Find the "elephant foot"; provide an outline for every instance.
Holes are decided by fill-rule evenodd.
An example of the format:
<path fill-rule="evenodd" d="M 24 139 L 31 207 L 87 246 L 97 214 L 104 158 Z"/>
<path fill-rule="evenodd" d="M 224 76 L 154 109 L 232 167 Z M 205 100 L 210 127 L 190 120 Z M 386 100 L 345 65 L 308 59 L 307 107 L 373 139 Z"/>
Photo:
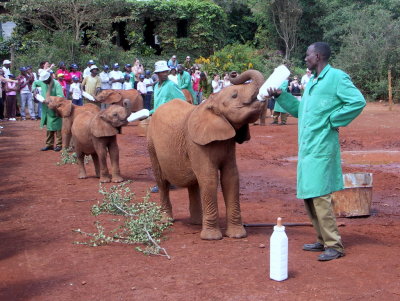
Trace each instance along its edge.
<path fill-rule="evenodd" d="M 200 235 L 201 239 L 206 240 L 218 240 L 222 239 L 222 234 L 219 228 L 214 228 L 216 229 L 204 229 L 202 230 Z"/>
<path fill-rule="evenodd" d="M 200 217 L 192 217 L 194 216 L 190 217 L 189 223 L 195 225 L 202 225 L 202 219 L 201 215 Z"/>
<path fill-rule="evenodd" d="M 123 182 L 124 181 L 122 177 L 118 176 L 113 176 L 112 178 L 112 182 L 117 183 Z"/>
<path fill-rule="evenodd" d="M 111 179 L 108 177 L 100 177 L 100 180 L 98 180 L 102 183 L 107 183 L 111 182 Z"/>
<path fill-rule="evenodd" d="M 226 236 L 232 238 L 243 238 L 247 236 L 246 230 L 244 229 L 243 225 L 228 225 L 227 229 L 225 233 Z"/>

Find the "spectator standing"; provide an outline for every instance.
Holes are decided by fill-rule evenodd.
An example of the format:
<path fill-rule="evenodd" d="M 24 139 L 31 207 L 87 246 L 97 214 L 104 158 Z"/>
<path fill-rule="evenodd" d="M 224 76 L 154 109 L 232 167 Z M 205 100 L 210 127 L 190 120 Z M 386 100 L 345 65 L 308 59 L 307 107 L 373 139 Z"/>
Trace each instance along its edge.
<path fill-rule="evenodd" d="M 87 67 L 84 69 L 83 74 L 83 79 L 90 75 L 91 75 L 91 67 L 96 63 L 92 60 L 89 60 L 87 63 Z"/>
<path fill-rule="evenodd" d="M 139 75 L 144 73 L 144 68 L 139 59 L 137 58 L 136 58 L 133 65 L 132 69 L 132 73 L 133 71 L 135 77 L 134 78 L 135 82 L 134 83 L 134 88 L 136 89 L 137 82 L 139 81 Z"/>
<path fill-rule="evenodd" d="M 109 75 L 110 71 L 109 72 L 109 67 L 108 65 L 104 65 L 103 68 L 103 70 L 99 75 L 101 82 L 101 90 L 104 90 L 111 89 L 111 84 Z"/>
<path fill-rule="evenodd" d="M 22 120 L 26 120 L 26 118 L 25 107 L 28 106 L 29 113 L 31 120 L 36 120 L 36 116 L 35 114 L 34 107 L 33 96 L 31 91 L 34 80 L 33 76 L 28 73 L 26 67 L 21 67 L 20 70 L 20 74 L 17 78 L 20 91 L 20 110 L 21 118 Z"/>
<path fill-rule="evenodd" d="M 300 102 L 301 98 L 301 86 L 298 81 L 298 77 L 296 76 L 295 75 L 289 86 L 289 90 L 293 96 L 295 96 Z"/>
<path fill-rule="evenodd" d="M 113 70 L 111 71 L 109 75 L 111 84 L 111 89 L 122 89 L 122 85 L 124 81 L 124 77 L 123 73 L 119 70 L 119 64 L 117 63 L 116 62 L 113 66 Z"/>
<path fill-rule="evenodd" d="M 144 102 L 144 108 L 150 110 L 151 110 L 151 102 L 153 93 L 153 89 L 154 83 L 152 78 L 151 77 L 151 72 L 150 70 L 146 70 L 145 73 L 144 83 L 146 84 L 146 96 Z"/>
<path fill-rule="evenodd" d="M 201 95 L 200 88 L 199 83 L 200 85 L 200 70 L 197 69 L 199 68 L 196 68 L 191 77 L 192 82 L 192 86 L 196 96 L 196 103 L 199 104 L 200 104 L 202 100 Z"/>
<path fill-rule="evenodd" d="M 288 116 L 288 113 L 281 107 L 279 103 L 275 101 L 274 107 L 273 118 L 273 122 L 270 124 L 278 124 L 279 116 L 281 120 L 280 126 L 281 125 L 286 125 Z M 284 90 L 285 92 L 288 88 L 288 80 L 287 80 L 281 85 L 280 89 Z"/>
<path fill-rule="evenodd" d="M 57 77 L 59 73 L 60 74 L 63 74 L 64 83 L 65 83 L 64 85 L 66 93 L 66 96 L 69 100 L 69 88 L 72 81 L 72 78 L 70 73 L 66 67 L 66 65 L 64 62 L 60 62 L 59 64 L 59 68 L 56 72 Z"/>
<path fill-rule="evenodd" d="M 205 72 L 201 72 L 200 74 L 199 89 L 199 101 L 200 99 L 199 105 L 202 101 L 203 103 L 203 99 L 208 97 L 210 93 L 210 86 Z"/>
<path fill-rule="evenodd" d="M 135 77 L 135 73 L 132 71 L 132 67 L 131 64 L 126 64 L 124 70 L 125 68 L 125 75 L 129 75 L 130 76 L 130 80 L 132 87 L 133 88 L 134 88 L 136 79 Z"/>
<path fill-rule="evenodd" d="M 39 65 L 38 73 L 39 75 L 42 71 L 51 72 L 53 67 L 56 65 L 52 64 L 51 64 L 47 61 L 42 61 Z"/>
<path fill-rule="evenodd" d="M 97 66 L 92 64 L 90 72 L 90 76 L 85 77 L 82 83 L 82 90 L 94 97 L 95 97 L 100 90 L 101 88 L 101 81 L 99 75 L 98 77 L 98 72 L 99 70 Z M 85 98 L 84 100 L 84 104 L 91 102 Z M 95 102 L 95 104 L 100 107 L 100 103 Z"/>
<path fill-rule="evenodd" d="M 46 137 L 46 146 L 41 149 L 41 151 L 47 151 L 49 150 L 60 151 L 62 147 L 62 138 L 61 134 L 62 120 L 55 111 L 47 107 L 46 103 L 42 103 L 42 116 L 40 126 L 42 127 L 46 126 L 47 130 Z M 50 96 L 54 96 L 63 97 L 63 93 L 61 85 L 54 79 L 48 71 L 42 70 L 39 74 L 39 80 L 35 81 L 32 86 L 32 90 L 37 93 L 37 87 L 40 87 L 40 93 L 42 97 L 46 98 L 48 93 Z M 54 148 L 54 143 L 57 145 Z"/>
<path fill-rule="evenodd" d="M 172 81 L 173 82 L 178 85 L 178 80 L 176 68 L 171 68 L 170 73 L 168 76 L 168 79 Z"/>
<path fill-rule="evenodd" d="M 311 70 L 307 68 L 306 70 L 306 74 L 302 76 L 301 83 L 301 87 L 304 91 L 306 87 L 306 86 L 310 79 L 312 75 L 312 74 Z"/>
<path fill-rule="evenodd" d="M 79 81 L 80 82 L 81 82 L 83 78 L 82 77 L 82 73 L 77 69 L 79 68 L 77 64 L 73 63 L 75 64 L 71 64 L 70 69 L 70 75 L 72 79 L 73 76 L 78 77 Z"/>
<path fill-rule="evenodd" d="M 191 94 L 193 99 L 193 104 L 198 104 L 197 101 L 196 93 L 194 92 L 191 78 L 190 74 L 186 71 L 185 71 L 183 66 L 179 64 L 177 69 L 178 71 L 178 85 L 180 89 L 184 89 L 188 90 Z"/>
<path fill-rule="evenodd" d="M 187 56 L 185 60 L 184 65 L 185 69 L 187 70 L 191 69 L 192 65 L 191 58 L 190 56 Z"/>
<path fill-rule="evenodd" d="M 220 75 L 218 74 L 214 74 L 214 76 L 212 82 L 211 82 L 213 90 L 213 93 L 217 93 L 222 90 L 223 86 L 223 82 L 224 81 L 220 80 Z"/>
<path fill-rule="evenodd" d="M 232 82 L 231 84 L 229 74 L 227 71 L 224 75 L 223 82 L 223 88 L 227 87 L 232 85 Z"/>
<path fill-rule="evenodd" d="M 82 87 L 78 77 L 77 76 L 73 76 L 72 80 L 72 84 L 70 86 L 70 95 L 72 98 L 72 102 L 74 105 L 81 106 L 83 105 L 82 94 Z"/>
<path fill-rule="evenodd" d="M 315 73 L 306 86 L 301 102 L 283 90 L 269 89 L 268 94 L 277 97 L 277 101 L 293 116 L 299 118 L 298 127 L 298 144 L 297 189 L 297 197 L 304 200 L 306 209 L 317 235 L 317 239 L 315 243 L 303 245 L 303 250 L 323 252 L 318 258 L 319 261 L 328 261 L 344 256 L 344 247 L 337 226 L 335 216 L 332 209 L 332 200 L 331 193 L 343 189 L 343 182 L 338 128 L 346 126 L 360 114 L 366 104 L 364 97 L 351 81 L 349 76 L 341 70 L 333 68 L 328 62 L 331 54 L 330 46 L 323 42 L 317 42 L 310 45 L 307 50 L 305 59 L 307 67 Z"/>
<path fill-rule="evenodd" d="M 19 92 L 19 87 L 17 82 L 6 82 L 5 91 L 6 89 L 6 119 L 7 117 L 9 121 L 16 121 L 16 95 L 18 90 Z M 15 80 L 15 76 L 13 74 L 9 74 L 9 78 L 13 80 Z"/>
<path fill-rule="evenodd" d="M 124 80 L 122 89 L 125 90 L 129 90 L 133 89 L 133 86 L 131 80 L 131 76 L 129 74 L 125 74 L 124 76 Z"/>
<path fill-rule="evenodd" d="M 137 89 L 141 94 L 143 99 L 143 103 L 145 103 L 145 100 L 147 92 L 146 83 L 144 82 L 145 76 L 146 75 L 142 74 L 139 77 L 139 81 L 137 85 Z"/>
<path fill-rule="evenodd" d="M 11 66 L 11 61 L 6 59 L 6 60 L 3 61 L 3 65 L 1 69 L 3 72 L 3 74 L 4 78 L 9 79 L 9 75 L 11 74 L 10 68 Z M 5 103 L 6 103 L 6 91 L 5 86 L 6 88 L 5 81 L 2 81 L 1 86 L 2 84 L 2 98 Z M 3 115 L 4 111 L 4 109 L 2 113 L 1 115 Z"/>
<path fill-rule="evenodd" d="M 177 68 L 178 64 L 178 63 L 176 55 L 173 55 L 169 60 L 167 64 L 170 69 L 173 68 Z"/>
<path fill-rule="evenodd" d="M 63 93 L 65 98 L 66 96 L 67 98 L 67 93 L 66 88 L 67 90 L 67 85 L 65 80 L 64 78 L 64 74 L 62 73 L 58 73 L 56 76 L 57 80 L 60 84 L 62 87 Z"/>

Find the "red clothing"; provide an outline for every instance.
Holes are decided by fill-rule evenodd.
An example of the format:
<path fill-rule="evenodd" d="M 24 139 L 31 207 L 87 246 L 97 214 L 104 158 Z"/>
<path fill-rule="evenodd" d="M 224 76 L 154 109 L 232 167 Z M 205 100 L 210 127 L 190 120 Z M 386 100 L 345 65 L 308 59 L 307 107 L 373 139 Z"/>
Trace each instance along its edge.
<path fill-rule="evenodd" d="M 64 97 L 66 97 L 67 93 L 67 82 L 64 80 L 58 79 L 58 83 L 59 82 L 61 86 L 63 91 Z"/>
<path fill-rule="evenodd" d="M 64 81 L 68 84 L 70 84 L 72 80 L 72 77 L 70 72 L 66 69 L 62 70 L 64 69 L 59 69 L 56 71 L 56 75 L 60 74 L 64 74 Z"/>
<path fill-rule="evenodd" d="M 82 81 L 82 73 L 79 71 L 75 71 L 77 72 L 69 72 L 69 74 L 71 78 L 75 76 L 78 77 L 80 82 Z"/>
<path fill-rule="evenodd" d="M 200 75 L 193 74 L 192 76 L 193 90 L 197 92 L 199 91 Z"/>
<path fill-rule="evenodd" d="M 34 81 L 34 79 L 33 75 L 29 75 L 24 76 L 21 74 L 16 78 L 18 81 L 19 88 L 20 90 L 24 88 L 27 84 L 30 91 L 32 89 L 32 85 Z"/>

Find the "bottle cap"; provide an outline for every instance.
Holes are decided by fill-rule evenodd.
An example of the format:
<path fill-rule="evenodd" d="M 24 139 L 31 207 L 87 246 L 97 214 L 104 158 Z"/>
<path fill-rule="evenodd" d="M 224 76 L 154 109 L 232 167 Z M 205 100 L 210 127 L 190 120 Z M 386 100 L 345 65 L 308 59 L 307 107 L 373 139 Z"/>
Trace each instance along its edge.
<path fill-rule="evenodd" d="M 277 219 L 277 225 L 278 227 L 282 227 L 282 219 L 283 218 L 279 217 Z"/>

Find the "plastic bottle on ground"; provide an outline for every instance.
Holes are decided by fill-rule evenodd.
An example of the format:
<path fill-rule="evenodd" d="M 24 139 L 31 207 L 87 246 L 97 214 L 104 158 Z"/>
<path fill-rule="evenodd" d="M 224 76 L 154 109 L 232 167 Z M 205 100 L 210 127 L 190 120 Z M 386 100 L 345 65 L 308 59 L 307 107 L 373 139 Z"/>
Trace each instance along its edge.
<path fill-rule="evenodd" d="M 270 239 L 270 279 L 278 281 L 282 281 L 288 278 L 288 238 L 285 232 L 285 228 L 282 224 L 282 219 L 278 218 L 276 227 L 274 225 L 274 231 Z"/>

